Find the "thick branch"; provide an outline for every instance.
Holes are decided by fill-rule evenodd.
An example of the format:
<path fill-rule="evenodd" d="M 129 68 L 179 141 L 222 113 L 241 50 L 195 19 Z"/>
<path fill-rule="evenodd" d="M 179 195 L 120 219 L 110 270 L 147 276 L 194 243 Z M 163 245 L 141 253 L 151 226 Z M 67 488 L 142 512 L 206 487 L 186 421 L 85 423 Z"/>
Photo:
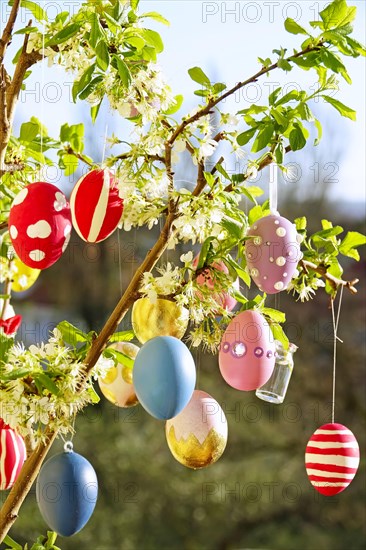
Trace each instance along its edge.
<path fill-rule="evenodd" d="M 338 287 L 343 286 L 348 289 L 351 293 L 356 294 L 358 290 L 354 287 L 359 281 L 359 279 L 353 279 L 352 281 L 348 281 L 338 278 L 334 276 L 328 272 L 326 266 L 316 264 L 307 260 L 301 260 L 300 265 L 306 273 L 310 269 L 315 272 L 319 274 L 328 281 L 335 290 L 338 290 Z"/>
<path fill-rule="evenodd" d="M 5 55 L 6 49 L 11 40 L 14 26 L 18 13 L 20 6 L 20 0 L 14 0 L 14 1 L 9 17 L 8 21 L 4 29 L 2 36 L 0 40 L 0 65 L 3 60 Z"/>

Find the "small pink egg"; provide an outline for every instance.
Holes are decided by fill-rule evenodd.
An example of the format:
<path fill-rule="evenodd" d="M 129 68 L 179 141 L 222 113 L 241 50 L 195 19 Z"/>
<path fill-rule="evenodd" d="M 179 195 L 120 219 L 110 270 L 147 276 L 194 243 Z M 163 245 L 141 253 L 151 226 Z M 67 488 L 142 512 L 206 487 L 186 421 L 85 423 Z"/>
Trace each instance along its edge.
<path fill-rule="evenodd" d="M 205 285 L 209 289 L 213 289 L 215 281 L 215 270 L 219 271 L 228 275 L 229 271 L 225 264 L 221 261 L 218 262 L 214 262 L 211 266 L 204 270 L 201 274 L 197 276 L 197 284 L 202 286 Z M 228 311 L 232 311 L 235 307 L 237 303 L 237 300 L 227 292 L 223 291 L 224 292 L 216 292 L 213 296 L 214 299 L 218 304 L 220 306 Z M 193 265 L 194 269 L 198 265 L 199 255 L 197 255 L 193 261 Z M 239 280 L 238 278 L 234 281 L 233 285 L 236 290 L 239 290 Z"/>

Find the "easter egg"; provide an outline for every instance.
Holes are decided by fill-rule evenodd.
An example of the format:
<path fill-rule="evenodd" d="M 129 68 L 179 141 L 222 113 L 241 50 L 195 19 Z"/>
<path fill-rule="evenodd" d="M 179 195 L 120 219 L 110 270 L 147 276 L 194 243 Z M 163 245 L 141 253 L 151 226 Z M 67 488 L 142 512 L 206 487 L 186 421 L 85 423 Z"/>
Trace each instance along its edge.
<path fill-rule="evenodd" d="M 43 182 L 37 182 L 29 185 L 21 190 L 15 198 L 10 209 L 9 222 L 9 233 L 14 248 L 17 255 L 25 265 L 31 268 L 42 269 L 49 267 L 57 261 L 65 250 L 68 244 L 72 227 L 70 209 L 65 196 L 56 186 Z"/>
<path fill-rule="evenodd" d="M 302 257 L 300 249 L 301 236 L 297 234 L 295 225 L 285 218 L 278 215 L 269 215 L 256 221 L 248 231 L 247 236 L 252 238 L 246 240 L 245 251 L 248 269 L 253 280 L 261 291 L 271 294 L 275 294 L 287 288 L 293 276 L 299 261 Z"/>
<path fill-rule="evenodd" d="M 113 174 L 109 169 L 105 169 L 93 170 L 81 177 L 77 182 L 71 194 L 70 203 L 73 225 L 79 236 L 84 240 L 91 243 L 103 241 L 113 233 L 119 224 L 123 210 L 123 200 L 119 197 L 119 193 L 117 185 L 117 180 Z"/>
<path fill-rule="evenodd" d="M 176 460 L 185 466 L 194 469 L 204 468 L 216 462 L 220 457 L 224 451 L 226 446 L 228 433 L 227 421 L 224 413 L 217 401 L 204 391 L 195 390 L 190 401 L 184 409 L 176 416 L 166 422 L 166 436 L 169 449 Z"/>
<path fill-rule="evenodd" d="M 359 465 L 360 457 L 359 447 L 356 439 L 352 432 L 342 424 L 334 423 L 330 423 L 322 426 L 314 432 L 307 444 L 305 458 L 305 463 L 307 474 L 312 485 L 317 491 L 326 496 L 332 496 L 345 490 L 353 479 L 357 471 Z"/>
<path fill-rule="evenodd" d="M 41 270 L 32 268 L 26 265 L 18 258 L 14 258 L 13 263 L 13 267 L 12 286 L 11 284 L 12 291 L 19 292 L 25 291 L 31 287 L 35 282 L 40 274 Z"/>
<path fill-rule="evenodd" d="M 238 314 L 229 324 L 221 340 L 219 355 L 219 365 L 222 376 L 229 385 L 239 390 L 251 391 L 261 387 L 270 377 L 273 371 L 275 363 L 275 341 L 269 325 L 264 317 L 256 311 L 248 310 Z"/>
<path fill-rule="evenodd" d="M 200 274 L 196 277 L 197 284 L 201 286 L 205 286 L 211 291 L 217 283 L 217 278 L 216 271 L 220 271 L 228 275 L 229 271 L 226 265 L 221 261 L 215 262 L 211 266 L 207 268 Z M 236 299 L 227 292 L 223 291 L 224 292 L 215 292 L 213 297 L 217 304 L 228 311 L 232 311 L 237 303 Z M 237 277 L 232 286 L 237 290 L 239 290 L 239 280 Z M 193 261 L 193 267 L 196 268 L 199 260 L 199 256 L 197 256 Z"/>
<path fill-rule="evenodd" d="M 40 471 L 36 486 L 36 496 L 38 505 L 44 520 L 52 530 L 65 537 L 73 535 L 82 529 L 91 517 L 97 500 L 98 488 L 97 476 L 91 464 L 82 456 L 74 452 L 64 452 L 54 456 L 45 462 Z"/>
<path fill-rule="evenodd" d="M 136 357 L 133 372 L 133 382 L 136 394 L 142 406 L 155 418 L 167 420 L 177 415 L 188 403 L 192 396 L 196 380 L 196 372 L 194 360 L 186 345 L 176 338 L 169 336 L 160 336 L 147 341 L 141 348 Z"/>
<path fill-rule="evenodd" d="M 105 377 L 98 379 L 99 386 L 104 396 L 112 403 L 120 407 L 130 407 L 136 405 L 138 402 L 132 381 L 132 369 L 120 363 L 110 369 L 109 369 Z M 110 346 L 132 359 L 135 359 L 139 349 L 136 345 L 128 342 L 119 342 Z"/>
<path fill-rule="evenodd" d="M 157 336 L 172 336 L 179 339 L 183 337 L 188 325 L 189 319 L 189 313 L 187 309 L 179 305 L 174 301 L 158 298 L 154 303 L 148 298 L 140 298 L 134 304 L 132 310 L 132 324 L 135 335 L 142 344 Z"/>
<path fill-rule="evenodd" d="M 6 490 L 11 488 L 14 484 L 20 473 L 22 467 L 26 458 L 26 448 L 23 438 L 14 430 L 4 423 L 5 422 L 0 418 L 0 490 Z"/>

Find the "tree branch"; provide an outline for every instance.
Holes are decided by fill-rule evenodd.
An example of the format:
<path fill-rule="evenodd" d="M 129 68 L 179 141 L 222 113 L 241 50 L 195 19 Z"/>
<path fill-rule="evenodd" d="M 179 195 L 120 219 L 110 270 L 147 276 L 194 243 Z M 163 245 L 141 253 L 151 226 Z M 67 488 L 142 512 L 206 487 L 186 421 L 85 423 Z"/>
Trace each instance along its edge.
<path fill-rule="evenodd" d="M 14 0 L 12 8 L 9 17 L 8 21 L 3 31 L 2 36 L 0 40 L 0 64 L 2 63 L 4 58 L 7 46 L 11 42 L 12 34 L 15 22 L 19 11 L 20 5 L 21 0 Z"/>
<path fill-rule="evenodd" d="M 330 283 L 334 290 L 338 290 L 338 286 L 343 286 L 349 290 L 352 294 L 356 294 L 358 292 L 355 286 L 359 281 L 359 279 L 354 279 L 351 281 L 347 281 L 336 277 L 331 274 L 327 272 L 327 267 L 323 265 L 317 265 L 311 261 L 305 260 L 301 260 L 300 265 L 306 273 L 310 269 L 321 275 L 325 279 Z"/>

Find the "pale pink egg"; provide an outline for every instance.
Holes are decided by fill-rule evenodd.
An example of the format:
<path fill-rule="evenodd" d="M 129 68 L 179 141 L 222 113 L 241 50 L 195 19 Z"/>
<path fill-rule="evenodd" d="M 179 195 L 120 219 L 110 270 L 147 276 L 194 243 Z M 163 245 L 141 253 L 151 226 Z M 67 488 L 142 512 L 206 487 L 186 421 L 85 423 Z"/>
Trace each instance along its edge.
<path fill-rule="evenodd" d="M 197 284 L 202 286 L 205 285 L 209 289 L 213 289 L 215 281 L 215 271 L 217 270 L 228 275 L 229 271 L 225 264 L 221 261 L 218 262 L 214 262 L 211 266 L 207 268 L 196 278 Z M 213 296 L 214 299 L 220 306 L 228 311 L 232 311 L 235 307 L 237 303 L 237 300 L 227 292 L 223 291 L 221 292 L 215 292 Z M 194 269 L 198 265 L 199 255 L 197 255 L 193 261 L 193 265 Z M 234 281 L 233 285 L 236 290 L 239 290 L 239 280 L 238 278 Z"/>

